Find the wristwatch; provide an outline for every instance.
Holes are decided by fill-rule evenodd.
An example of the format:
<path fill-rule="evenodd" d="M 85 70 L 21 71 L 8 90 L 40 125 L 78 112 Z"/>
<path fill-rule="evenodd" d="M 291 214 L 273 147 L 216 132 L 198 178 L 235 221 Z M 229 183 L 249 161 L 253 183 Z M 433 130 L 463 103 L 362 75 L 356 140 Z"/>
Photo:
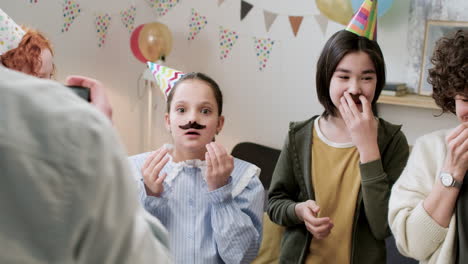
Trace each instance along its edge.
<path fill-rule="evenodd" d="M 439 176 L 441 181 L 442 185 L 446 187 L 455 187 L 460 189 L 462 187 L 462 183 L 455 180 L 451 174 L 447 172 L 441 172 Z"/>

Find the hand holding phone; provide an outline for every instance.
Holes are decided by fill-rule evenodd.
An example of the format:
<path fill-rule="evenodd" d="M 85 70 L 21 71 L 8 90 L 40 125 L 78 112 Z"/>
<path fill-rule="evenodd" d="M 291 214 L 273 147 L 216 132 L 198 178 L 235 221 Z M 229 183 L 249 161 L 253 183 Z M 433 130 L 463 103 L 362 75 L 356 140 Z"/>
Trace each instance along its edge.
<path fill-rule="evenodd" d="M 65 83 L 69 86 L 76 86 L 83 87 L 88 90 L 88 100 L 91 104 L 95 106 L 102 112 L 110 119 L 112 119 L 112 108 L 109 102 L 105 93 L 105 88 L 103 84 L 99 81 L 88 77 L 82 76 L 74 75 L 72 76 L 68 76 Z"/>
<path fill-rule="evenodd" d="M 90 89 L 85 87 L 80 86 L 68 85 L 66 86 L 68 87 L 80 97 L 89 102 L 91 101 L 90 93 Z"/>

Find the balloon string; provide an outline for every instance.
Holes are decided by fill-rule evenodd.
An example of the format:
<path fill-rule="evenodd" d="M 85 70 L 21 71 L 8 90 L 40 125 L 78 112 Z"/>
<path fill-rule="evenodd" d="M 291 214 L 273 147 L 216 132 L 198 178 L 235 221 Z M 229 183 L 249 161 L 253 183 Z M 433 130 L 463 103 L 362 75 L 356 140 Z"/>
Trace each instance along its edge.
<path fill-rule="evenodd" d="M 147 80 L 143 80 L 143 74 L 145 73 L 141 73 L 138 78 L 137 81 L 137 100 L 131 109 L 132 109 L 131 112 L 135 112 L 138 105 L 145 99 L 145 95 L 147 94 L 148 89 L 155 89 L 156 88 L 154 82 L 149 81 Z M 153 111 L 156 111 L 158 104 L 155 99 L 155 101 L 151 107 Z M 141 84 L 143 83 L 144 85 Z"/>

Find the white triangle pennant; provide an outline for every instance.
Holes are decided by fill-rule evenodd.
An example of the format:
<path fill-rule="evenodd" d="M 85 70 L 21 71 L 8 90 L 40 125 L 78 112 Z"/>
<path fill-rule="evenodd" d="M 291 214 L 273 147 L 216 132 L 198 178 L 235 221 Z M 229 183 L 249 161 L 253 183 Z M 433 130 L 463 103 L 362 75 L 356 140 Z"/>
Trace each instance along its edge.
<path fill-rule="evenodd" d="M 271 26 L 276 19 L 278 15 L 269 11 L 265 10 L 264 11 L 264 18 L 266 30 L 268 33 L 271 27 Z"/>
<path fill-rule="evenodd" d="M 319 25 L 323 35 L 325 35 L 327 30 L 328 24 L 328 18 L 322 15 L 323 14 L 317 14 L 319 15 L 314 15 L 315 20 L 316 20 Z"/>

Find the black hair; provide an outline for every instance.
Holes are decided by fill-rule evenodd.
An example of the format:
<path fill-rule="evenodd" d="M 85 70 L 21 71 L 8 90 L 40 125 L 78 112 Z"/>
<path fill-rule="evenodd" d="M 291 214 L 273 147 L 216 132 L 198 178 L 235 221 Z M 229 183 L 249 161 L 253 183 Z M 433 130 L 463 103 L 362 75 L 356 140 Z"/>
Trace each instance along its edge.
<path fill-rule="evenodd" d="M 331 79 L 340 61 L 349 53 L 361 51 L 367 53 L 374 65 L 377 77 L 377 81 L 374 99 L 371 104 L 375 114 L 375 105 L 385 84 L 386 77 L 385 68 L 385 62 L 380 48 L 377 42 L 355 34 L 346 30 L 342 30 L 337 32 L 328 40 L 323 49 L 317 63 L 316 80 L 316 90 L 319 101 L 325 109 L 322 115 L 326 118 L 330 115 L 332 116 L 336 116 L 337 110 L 331 99 L 329 90 Z"/>

